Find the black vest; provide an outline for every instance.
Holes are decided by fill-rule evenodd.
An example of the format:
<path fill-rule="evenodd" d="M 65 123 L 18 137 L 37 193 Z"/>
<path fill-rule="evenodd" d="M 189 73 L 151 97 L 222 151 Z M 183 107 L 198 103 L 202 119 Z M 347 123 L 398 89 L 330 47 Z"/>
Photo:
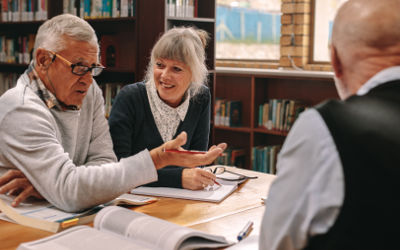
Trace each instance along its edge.
<path fill-rule="evenodd" d="M 400 80 L 381 85 L 371 90 L 366 96 L 353 96 L 344 101 L 329 101 L 317 107 L 318 111 L 324 119 L 337 147 L 343 168 L 345 184 L 345 195 L 343 205 L 336 221 L 326 234 L 316 236 L 311 238 L 306 249 L 329 249 L 336 250 L 347 249 L 352 250 L 363 249 L 400 249 Z"/>

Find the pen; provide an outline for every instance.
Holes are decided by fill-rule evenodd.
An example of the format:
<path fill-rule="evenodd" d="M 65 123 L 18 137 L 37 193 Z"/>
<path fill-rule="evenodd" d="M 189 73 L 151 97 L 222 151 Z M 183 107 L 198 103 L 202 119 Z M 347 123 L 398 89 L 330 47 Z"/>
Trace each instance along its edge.
<path fill-rule="evenodd" d="M 253 224 L 252 220 L 251 222 L 250 220 L 245 226 L 239 233 L 237 237 L 238 240 L 240 241 L 246 237 L 247 237 L 247 236 L 250 232 L 252 228 Z"/>
<path fill-rule="evenodd" d="M 169 149 L 165 149 L 162 151 L 167 152 L 183 153 L 188 154 L 205 154 L 208 152 L 204 151 L 188 150 L 183 150 Z"/>

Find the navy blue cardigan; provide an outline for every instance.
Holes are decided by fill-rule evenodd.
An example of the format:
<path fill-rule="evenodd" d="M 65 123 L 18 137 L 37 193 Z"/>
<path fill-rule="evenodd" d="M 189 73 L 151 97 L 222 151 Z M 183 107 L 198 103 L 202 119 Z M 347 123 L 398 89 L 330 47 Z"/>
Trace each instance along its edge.
<path fill-rule="evenodd" d="M 145 149 L 150 150 L 163 144 L 162 138 L 159 132 L 153 117 L 148 99 L 145 85 L 142 81 L 123 87 L 113 103 L 109 119 L 109 125 L 115 153 L 119 159 L 133 155 Z M 210 125 L 210 105 L 211 101 L 210 92 L 208 88 L 204 86 L 196 96 L 191 98 L 188 110 L 184 121 L 179 124 L 177 131 L 174 137 L 183 131 L 187 132 L 187 142 L 182 148 L 194 150 L 207 150 L 209 137 Z M 169 166 L 158 171 L 158 181 L 148 185 L 152 186 L 182 187 L 182 167 Z"/>

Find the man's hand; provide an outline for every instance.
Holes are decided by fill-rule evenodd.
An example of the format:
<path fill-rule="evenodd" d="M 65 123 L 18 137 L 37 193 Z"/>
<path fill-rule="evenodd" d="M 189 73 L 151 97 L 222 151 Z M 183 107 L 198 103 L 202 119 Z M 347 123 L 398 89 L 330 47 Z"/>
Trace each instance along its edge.
<path fill-rule="evenodd" d="M 184 150 L 180 147 L 185 144 L 187 139 L 187 135 L 184 131 L 173 140 L 169 141 L 158 147 L 150 151 L 151 156 L 156 169 L 159 169 L 169 165 L 181 166 L 186 167 L 193 167 L 211 164 L 227 147 L 227 143 L 222 143 L 216 146 L 215 145 L 210 148 L 206 154 L 183 154 L 172 152 L 164 152 L 163 148 L 164 149 L 175 149 Z"/>
<path fill-rule="evenodd" d="M 209 171 L 207 171 L 203 169 L 197 168 L 193 168 L 195 169 L 184 169 L 182 172 L 182 187 L 186 189 L 194 190 L 198 190 L 203 189 L 207 186 L 212 186 L 214 185 L 215 175 Z"/>
<path fill-rule="evenodd" d="M 0 177 L 0 194 L 8 194 L 17 196 L 12 203 L 12 206 L 15 207 L 25 200 L 29 197 L 33 196 L 39 199 L 44 199 L 36 190 L 33 186 L 21 171 L 17 170 L 10 170 Z"/>

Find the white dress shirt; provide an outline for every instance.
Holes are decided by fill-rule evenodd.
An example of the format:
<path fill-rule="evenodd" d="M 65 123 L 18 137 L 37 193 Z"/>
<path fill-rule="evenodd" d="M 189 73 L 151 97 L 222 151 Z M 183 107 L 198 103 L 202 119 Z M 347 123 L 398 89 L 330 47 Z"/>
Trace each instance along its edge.
<path fill-rule="evenodd" d="M 317 110 L 309 109 L 301 114 L 289 133 L 278 157 L 277 168 L 277 176 L 270 189 L 265 213 L 262 222 L 259 243 L 260 249 L 272 250 L 277 249 L 300 249 L 305 247 L 309 238 L 315 235 L 326 233 L 334 223 L 340 211 L 344 198 L 344 178 L 342 166 L 338 151 L 328 128 Z M 384 69 L 370 79 L 358 90 L 357 95 L 364 95 L 378 85 L 391 81 L 400 79 L 400 66 Z"/>

